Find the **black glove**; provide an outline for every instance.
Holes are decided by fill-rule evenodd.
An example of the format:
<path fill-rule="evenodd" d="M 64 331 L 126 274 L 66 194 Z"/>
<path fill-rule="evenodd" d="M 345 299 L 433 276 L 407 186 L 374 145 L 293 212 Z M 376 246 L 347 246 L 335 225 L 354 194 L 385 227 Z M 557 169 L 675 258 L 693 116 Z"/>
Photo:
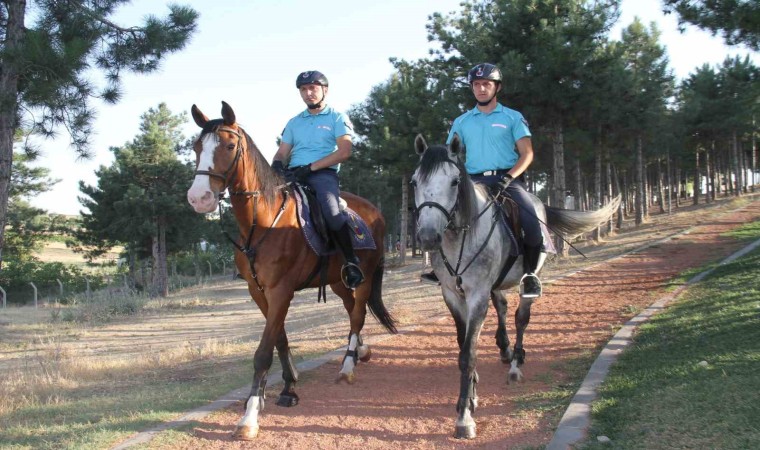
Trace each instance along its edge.
<path fill-rule="evenodd" d="M 278 160 L 274 160 L 276 161 L 273 161 L 271 166 L 275 173 L 284 178 L 286 178 L 286 170 L 284 166 L 282 161 Z"/>
<path fill-rule="evenodd" d="M 308 178 L 309 174 L 311 174 L 312 170 L 310 164 L 308 164 L 301 166 L 297 167 L 293 170 L 293 174 L 298 181 L 302 182 L 306 182 Z"/>
<path fill-rule="evenodd" d="M 500 180 L 499 185 L 500 187 L 502 192 L 505 192 L 508 187 L 514 179 L 512 175 L 508 174 L 507 174 L 503 176 L 501 182 Z"/>

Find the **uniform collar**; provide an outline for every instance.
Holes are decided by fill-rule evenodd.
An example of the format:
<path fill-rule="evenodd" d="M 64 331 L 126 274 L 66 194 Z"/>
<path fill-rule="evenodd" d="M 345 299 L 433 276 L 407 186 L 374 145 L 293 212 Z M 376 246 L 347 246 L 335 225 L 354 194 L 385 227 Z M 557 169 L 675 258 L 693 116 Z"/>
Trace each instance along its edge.
<path fill-rule="evenodd" d="M 327 104 L 318 114 L 314 115 L 310 114 L 308 109 L 306 109 L 301 113 L 301 117 L 307 118 L 308 117 L 312 117 L 321 115 L 325 115 L 329 113 L 331 109 Z"/>
<path fill-rule="evenodd" d="M 488 114 L 500 113 L 504 111 L 504 106 L 500 103 L 497 102 L 497 104 L 495 108 L 489 113 Z M 480 114 L 484 114 L 475 106 L 472 110 L 473 115 Z"/>

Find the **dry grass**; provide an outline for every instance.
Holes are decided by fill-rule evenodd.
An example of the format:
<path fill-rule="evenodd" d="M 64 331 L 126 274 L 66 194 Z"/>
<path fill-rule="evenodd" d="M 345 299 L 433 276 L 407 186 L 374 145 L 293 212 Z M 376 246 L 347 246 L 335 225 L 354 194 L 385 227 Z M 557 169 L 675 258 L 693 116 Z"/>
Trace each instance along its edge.
<path fill-rule="evenodd" d="M 59 262 L 78 266 L 82 267 L 87 266 L 87 262 L 81 253 L 76 253 L 67 247 L 65 243 L 57 241 L 48 241 L 40 252 L 36 253 L 35 256 L 44 262 Z M 122 247 L 115 247 L 114 249 L 93 261 L 97 265 L 109 264 L 115 264 L 119 257 L 120 252 L 122 251 Z"/>
<path fill-rule="evenodd" d="M 61 393 L 82 388 L 95 391 L 108 384 L 117 383 L 132 383 L 151 373 L 187 370 L 180 368 L 188 363 L 230 357 L 240 357 L 250 353 L 250 342 L 210 339 L 196 343 L 187 342 L 175 348 L 167 348 L 140 354 L 127 358 L 107 358 L 87 356 L 85 352 L 74 349 L 59 337 L 37 336 L 37 350 L 26 354 L 20 367 L 8 370 L 0 379 L 0 391 L 4 393 L 0 398 L 0 415 L 5 415 L 22 408 L 37 406 L 56 405 L 64 401 Z"/>

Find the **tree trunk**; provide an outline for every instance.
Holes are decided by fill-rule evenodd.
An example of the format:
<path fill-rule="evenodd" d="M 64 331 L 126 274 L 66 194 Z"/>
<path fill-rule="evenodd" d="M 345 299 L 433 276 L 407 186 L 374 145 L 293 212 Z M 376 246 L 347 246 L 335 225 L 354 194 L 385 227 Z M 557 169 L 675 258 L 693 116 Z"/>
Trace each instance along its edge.
<path fill-rule="evenodd" d="M 594 181 L 594 193 L 591 207 L 589 209 L 595 210 L 600 208 L 602 203 L 602 189 L 601 185 L 602 173 L 602 157 L 601 134 L 600 127 L 598 127 L 597 134 L 597 140 L 595 152 Z M 592 236 L 595 241 L 600 242 L 602 235 L 603 225 L 600 224 L 594 231 Z"/>
<path fill-rule="evenodd" d="M 166 244 L 166 218 L 163 216 L 159 216 L 157 222 L 157 235 L 153 237 L 153 256 L 154 260 L 153 281 L 153 294 L 164 298 L 168 296 L 168 270 Z"/>
<path fill-rule="evenodd" d="M 402 183 L 401 215 L 400 238 L 400 249 L 399 262 L 402 267 L 405 263 L 406 245 L 408 226 L 408 185 L 407 176 L 405 173 L 402 177 Z"/>
<path fill-rule="evenodd" d="M 6 0 L 5 37 L 3 44 L 2 64 L 0 68 L 0 270 L 2 266 L 2 252 L 4 245 L 4 233 L 7 220 L 7 215 L 13 154 L 13 140 L 17 124 L 16 119 L 18 108 L 18 87 L 19 73 L 14 56 L 19 53 L 24 36 L 24 19 L 26 4 L 26 0 Z"/>
<path fill-rule="evenodd" d="M 636 139 L 636 160 L 635 183 L 636 190 L 635 195 L 635 225 L 641 225 L 644 221 L 644 214 L 645 192 L 644 180 L 643 157 L 643 145 L 641 135 L 638 135 Z"/>
<path fill-rule="evenodd" d="M 695 168 L 694 172 L 693 193 L 693 204 L 697 205 L 699 200 L 699 196 L 701 191 L 701 179 L 700 166 L 699 149 L 697 148 L 695 152 Z"/>
<path fill-rule="evenodd" d="M 752 178 L 750 182 L 751 192 L 755 192 L 756 174 L 758 169 L 757 164 L 757 142 L 756 137 L 757 133 L 754 131 L 751 134 L 751 173 Z M 752 120 L 752 130 L 756 130 L 755 129 L 755 117 L 753 113 Z"/>
<path fill-rule="evenodd" d="M 619 231 L 622 228 L 624 216 L 624 212 L 623 210 L 625 202 L 621 200 L 618 210 L 617 221 L 616 226 Z M 612 173 L 617 191 L 620 195 L 623 192 L 621 188 L 617 169 L 614 166 L 612 169 Z M 622 198 L 625 200 L 625 197 Z"/>
<path fill-rule="evenodd" d="M 558 121 L 554 123 L 552 136 L 553 154 L 553 165 L 552 176 L 553 184 L 551 194 L 553 200 L 553 204 L 559 206 L 563 205 L 566 191 L 564 152 L 564 137 L 562 123 Z M 564 240 L 557 238 L 557 250 L 559 255 L 568 257 L 569 249 Z"/>
<path fill-rule="evenodd" d="M 658 205 L 661 213 L 665 213 L 665 204 L 663 184 L 663 179 L 661 159 L 658 157 L 656 168 L 657 193 L 658 201 Z"/>
<path fill-rule="evenodd" d="M 676 188 L 675 203 L 676 207 L 680 207 L 680 203 L 682 192 L 682 177 L 680 163 L 677 157 L 674 162 L 675 166 L 675 190 Z"/>
<path fill-rule="evenodd" d="M 581 169 L 580 164 L 580 158 L 576 153 L 574 160 L 574 175 L 576 183 L 576 196 L 577 200 L 575 206 L 575 210 L 586 210 L 585 203 L 585 198 L 583 186 L 582 181 Z"/>
<path fill-rule="evenodd" d="M 738 139 L 736 130 L 734 129 L 732 133 L 732 140 L 731 153 L 733 157 L 734 163 L 735 180 L 734 189 L 734 195 L 739 197 L 742 193 L 741 191 L 742 187 L 742 177 L 740 161 L 739 160 L 740 156 L 738 150 Z"/>
<path fill-rule="evenodd" d="M 672 210 L 673 188 L 673 181 L 671 175 L 671 166 L 669 148 L 666 148 L 666 175 L 667 197 L 667 213 L 668 215 L 672 214 Z"/>
<path fill-rule="evenodd" d="M 709 204 L 714 200 L 714 181 L 713 176 L 714 172 L 714 158 L 710 156 L 714 155 L 715 143 L 714 139 L 711 143 L 711 148 L 705 151 L 705 202 Z"/>

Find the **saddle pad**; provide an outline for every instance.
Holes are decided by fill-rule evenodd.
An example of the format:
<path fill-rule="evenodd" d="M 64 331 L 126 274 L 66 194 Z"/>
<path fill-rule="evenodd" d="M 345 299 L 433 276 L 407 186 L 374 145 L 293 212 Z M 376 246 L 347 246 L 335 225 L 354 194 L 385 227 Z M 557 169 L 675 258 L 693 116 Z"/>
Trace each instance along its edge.
<path fill-rule="evenodd" d="M 327 243 L 317 232 L 312 222 L 310 210 L 308 202 L 303 201 L 300 191 L 296 191 L 294 196 L 296 201 L 298 220 L 306 241 L 311 249 L 318 255 L 329 255 L 336 252 L 336 248 L 328 248 Z M 373 250 L 377 248 L 371 233 L 365 221 L 354 211 L 350 208 L 346 206 L 342 213 L 347 216 L 347 222 L 352 232 L 350 234 L 354 250 Z"/>
<path fill-rule="evenodd" d="M 522 246 L 518 244 L 518 241 L 515 236 L 511 226 L 508 225 L 511 220 L 502 208 L 499 222 L 502 229 L 510 237 L 510 256 L 517 256 L 522 254 Z M 545 252 L 548 253 L 556 254 L 556 249 L 548 228 L 542 221 L 539 221 L 543 239 L 543 244 Z"/>

